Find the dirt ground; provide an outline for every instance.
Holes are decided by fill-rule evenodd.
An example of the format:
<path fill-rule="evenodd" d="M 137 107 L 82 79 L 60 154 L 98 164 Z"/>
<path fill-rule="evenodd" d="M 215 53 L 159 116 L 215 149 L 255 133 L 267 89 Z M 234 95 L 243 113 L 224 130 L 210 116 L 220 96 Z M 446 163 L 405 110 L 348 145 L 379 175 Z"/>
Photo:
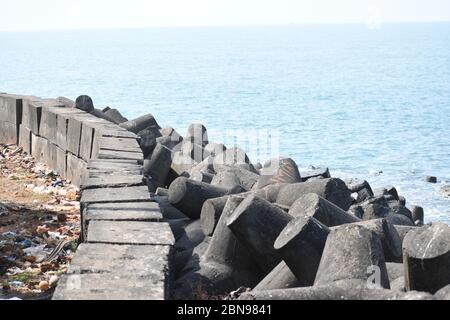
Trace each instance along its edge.
<path fill-rule="evenodd" d="M 79 190 L 47 167 L 41 164 L 35 163 L 33 158 L 27 155 L 18 147 L 0 145 L 0 298 L 17 297 L 23 299 L 44 299 L 49 298 L 61 275 L 66 272 L 69 263 L 76 247 L 80 233 L 79 198 Z"/>

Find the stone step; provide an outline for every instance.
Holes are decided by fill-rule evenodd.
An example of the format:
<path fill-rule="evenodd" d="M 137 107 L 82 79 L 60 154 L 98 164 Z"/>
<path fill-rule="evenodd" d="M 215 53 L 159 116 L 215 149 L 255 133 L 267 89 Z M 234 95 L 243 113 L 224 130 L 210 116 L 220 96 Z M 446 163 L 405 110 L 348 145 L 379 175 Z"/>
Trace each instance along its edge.
<path fill-rule="evenodd" d="M 125 221 L 127 222 L 115 221 L 91 221 L 89 225 L 87 236 L 87 243 L 102 243 L 111 244 L 134 245 L 174 245 L 175 241 L 172 231 L 168 223 L 147 222 Z"/>
<path fill-rule="evenodd" d="M 114 150 L 133 152 L 142 152 L 142 151 L 136 139 L 132 138 L 127 138 L 105 137 L 100 137 L 95 141 L 93 154 L 97 154 L 99 150 L 109 150 L 116 151 Z"/>
<path fill-rule="evenodd" d="M 140 186 L 144 186 L 143 180 L 143 176 L 138 174 L 116 174 L 98 173 L 92 172 L 94 173 L 88 173 L 89 175 L 82 183 L 80 187 L 82 189 L 107 188 L 125 187 Z"/>
<path fill-rule="evenodd" d="M 52 298 L 54 300 L 163 300 L 167 299 L 167 291 L 164 277 L 154 276 L 143 277 L 130 275 L 117 274 L 84 274 L 80 275 L 74 274 L 62 276 Z"/>
<path fill-rule="evenodd" d="M 91 221 L 137 221 L 158 222 L 163 219 L 159 204 L 155 202 L 135 202 L 133 203 L 113 203 L 91 204 L 86 207 L 83 211 L 82 218 L 82 236 L 84 240 L 87 236 L 88 227 Z"/>
<path fill-rule="evenodd" d="M 126 202 L 150 202 L 150 195 L 147 187 L 143 186 L 139 186 L 137 187 L 113 188 L 89 189 L 84 191 L 80 201 L 82 206 L 91 203 L 103 203 Z"/>
<path fill-rule="evenodd" d="M 119 150 L 99 150 L 97 158 L 100 159 L 112 159 L 133 160 L 142 161 L 144 160 L 143 153 L 141 152 L 131 152 Z"/>

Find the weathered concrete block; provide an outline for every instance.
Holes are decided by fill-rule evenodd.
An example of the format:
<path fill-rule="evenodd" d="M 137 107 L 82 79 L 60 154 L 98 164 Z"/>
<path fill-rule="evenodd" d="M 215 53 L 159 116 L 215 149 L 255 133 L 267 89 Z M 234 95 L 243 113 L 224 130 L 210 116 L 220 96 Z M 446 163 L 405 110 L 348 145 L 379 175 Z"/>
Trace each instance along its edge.
<path fill-rule="evenodd" d="M 356 223 L 356 224 L 364 227 L 375 232 L 379 237 L 381 241 L 386 262 L 402 262 L 402 241 L 397 231 L 393 225 L 385 219 L 378 219 L 376 220 L 365 221 Z"/>
<path fill-rule="evenodd" d="M 76 108 L 85 112 L 89 113 L 93 111 L 94 111 L 94 106 L 92 98 L 86 95 L 82 95 L 78 97 L 77 98 L 75 102 L 75 108 Z"/>
<path fill-rule="evenodd" d="M 80 157 L 87 161 L 92 157 L 93 146 L 98 132 L 102 133 L 104 129 L 105 130 L 117 130 L 119 127 L 116 125 L 103 119 L 97 118 L 91 115 L 86 115 L 90 117 L 83 118 L 82 123 L 81 129 L 80 146 Z"/>
<path fill-rule="evenodd" d="M 314 193 L 310 193 L 302 196 L 295 201 L 288 212 L 292 216 L 296 216 L 313 217 L 328 227 L 338 226 L 344 224 L 358 222 L 361 220 L 348 213 L 329 201 Z"/>
<path fill-rule="evenodd" d="M 433 294 L 450 283 L 450 227 L 443 223 L 434 223 L 431 227 L 419 228 L 408 233 L 405 238 L 403 244 L 403 251 L 404 257 L 403 262 L 405 266 L 405 284 L 407 290 L 416 290 L 429 292 Z"/>
<path fill-rule="evenodd" d="M 228 200 L 231 196 L 225 196 L 223 197 L 210 199 L 206 201 L 203 205 L 200 216 L 202 228 L 205 235 L 212 236 L 219 221 L 226 204 Z"/>
<path fill-rule="evenodd" d="M 352 203 L 351 193 L 343 181 L 339 179 L 324 179 L 322 180 L 315 180 L 302 183 L 292 184 L 288 184 L 281 188 L 276 199 L 276 203 L 283 205 L 290 206 L 298 199 L 302 196 L 310 193 L 314 193 L 336 205 L 345 211 L 348 210 Z"/>
<path fill-rule="evenodd" d="M 67 170 L 67 155 L 66 151 L 58 147 L 56 147 L 56 165 L 55 170 L 59 173 L 64 177 L 66 176 Z"/>
<path fill-rule="evenodd" d="M 164 188 L 159 188 L 155 191 L 155 195 L 158 196 L 168 197 L 169 195 L 168 189 Z"/>
<path fill-rule="evenodd" d="M 144 159 L 142 152 L 135 152 L 121 151 L 103 150 L 99 150 L 98 154 L 97 159 L 113 159 L 132 160 L 141 161 L 141 163 Z"/>
<path fill-rule="evenodd" d="M 389 214 L 386 216 L 386 220 L 390 222 L 390 223 L 394 225 L 411 226 L 415 226 L 414 222 L 409 218 L 406 216 L 402 214 Z"/>
<path fill-rule="evenodd" d="M 60 96 L 55 99 L 58 103 L 63 105 L 67 108 L 75 108 L 76 104 L 75 101 L 72 100 L 66 97 Z"/>
<path fill-rule="evenodd" d="M 199 219 L 204 202 L 209 199 L 215 198 L 234 193 L 233 191 L 192 180 L 182 177 L 180 177 L 171 184 L 169 190 L 169 202 L 186 215 L 192 219 Z"/>
<path fill-rule="evenodd" d="M 177 251 L 181 251 L 189 249 L 192 249 L 204 241 L 205 235 L 202 230 L 200 219 L 195 221 L 191 222 L 184 228 L 184 231 L 181 236 L 176 242 L 175 247 Z"/>
<path fill-rule="evenodd" d="M 77 157 L 70 153 L 67 153 L 66 174 L 66 179 L 70 180 L 74 185 L 79 186 L 80 186 L 83 180 L 86 175 L 87 163 L 83 160 Z"/>
<path fill-rule="evenodd" d="M 90 114 L 102 119 L 106 120 L 114 124 L 118 124 L 114 118 L 109 116 L 109 115 L 101 110 L 97 109 L 94 109 Z"/>
<path fill-rule="evenodd" d="M 186 142 L 191 142 L 194 144 L 199 145 L 202 149 L 209 143 L 208 140 L 208 135 L 207 130 L 205 126 L 199 123 L 194 123 L 196 124 L 191 124 L 188 129 L 188 133 L 185 139 L 183 140 Z M 202 161 L 197 161 L 200 162 Z"/>
<path fill-rule="evenodd" d="M 162 278 L 156 277 L 147 277 L 119 274 L 83 274 L 81 275 L 73 274 L 62 276 L 52 298 L 54 300 L 164 300 L 166 297 L 165 282 Z"/>
<path fill-rule="evenodd" d="M 131 275 L 143 277 L 156 277 L 163 281 L 165 289 L 168 289 L 169 281 L 170 277 L 169 272 L 169 265 L 172 254 L 172 250 L 171 246 L 165 245 L 145 245 L 143 246 L 129 245 L 91 244 L 85 243 L 79 246 L 68 270 L 68 274 L 114 274 Z"/>
<path fill-rule="evenodd" d="M 172 137 L 170 136 L 164 136 L 156 138 L 155 142 L 163 145 L 168 148 L 173 152 L 181 151 L 182 141 L 174 141 Z"/>
<path fill-rule="evenodd" d="M 412 219 L 416 225 L 423 225 L 424 223 L 424 210 L 422 207 L 418 206 L 412 206 L 411 209 L 412 215 Z"/>
<path fill-rule="evenodd" d="M 222 153 L 227 149 L 225 145 L 217 143 L 208 143 L 205 147 L 204 152 L 206 155 L 215 157 L 216 156 Z"/>
<path fill-rule="evenodd" d="M 228 219 L 235 209 L 245 199 L 237 195 L 230 198 L 225 207 L 224 212 L 218 224 L 216 232 L 212 238 L 206 251 L 196 268 L 190 267 L 190 271 L 175 283 L 175 299 L 191 299 L 198 298 L 198 288 L 203 293 L 211 295 L 218 295 L 225 294 L 241 286 L 254 287 L 264 276 L 255 263 L 245 246 L 238 240 L 227 226 Z"/>
<path fill-rule="evenodd" d="M 185 140 L 184 139 L 183 145 L 182 143 L 181 150 L 182 154 L 188 156 L 196 162 L 199 163 L 209 156 L 204 154 L 204 149 L 202 146 L 192 142 Z"/>
<path fill-rule="evenodd" d="M 202 162 L 193 167 L 189 172 L 189 175 L 191 179 L 198 181 L 202 181 L 202 173 L 205 172 L 209 172 L 213 173 L 214 172 L 213 167 L 213 161 L 214 157 L 210 156 L 206 158 L 202 161 Z"/>
<path fill-rule="evenodd" d="M 450 284 L 448 285 L 437 292 L 434 296 L 437 300 L 445 300 L 449 301 L 450 299 Z"/>
<path fill-rule="evenodd" d="M 282 289 L 295 288 L 300 286 L 300 284 L 296 277 L 286 263 L 283 261 L 266 276 L 252 291 L 260 291 Z"/>
<path fill-rule="evenodd" d="M 249 158 L 245 152 L 241 148 L 234 147 L 223 152 L 219 154 L 214 157 L 214 170 L 219 171 L 221 166 L 225 165 L 234 166 L 238 166 L 253 172 L 259 175 L 259 173 L 254 167 L 251 163 Z"/>
<path fill-rule="evenodd" d="M 183 152 L 179 151 L 178 152 L 174 152 L 172 159 L 172 163 L 171 168 L 176 174 L 180 176 L 181 175 L 185 172 L 189 172 L 192 168 L 198 164 L 198 163 L 188 156 L 181 153 Z"/>
<path fill-rule="evenodd" d="M 90 221 L 130 221 L 153 222 L 160 222 L 163 218 L 163 217 L 158 204 L 154 202 L 135 202 L 133 203 L 110 203 L 90 204 L 83 210 L 82 219 L 82 234 L 84 239 L 86 239 Z"/>
<path fill-rule="evenodd" d="M 115 188 L 86 189 L 83 193 L 80 201 L 82 204 L 97 203 L 103 203 L 126 202 L 150 202 L 150 195 L 146 186 L 139 186 L 137 187 Z"/>
<path fill-rule="evenodd" d="M 153 115 L 149 114 L 147 114 L 136 119 L 123 123 L 120 124 L 120 128 L 121 127 L 136 134 L 145 129 L 152 126 L 156 126 L 159 128 L 161 128 L 158 124 Z"/>
<path fill-rule="evenodd" d="M 231 266 L 237 269 L 251 269 L 254 264 L 254 262 L 244 244 L 240 243 L 231 230 L 227 225 L 229 219 L 234 212 L 244 200 L 246 198 L 238 194 L 229 197 L 217 226 L 216 231 L 205 254 L 205 260 L 214 261 L 217 263 Z"/>
<path fill-rule="evenodd" d="M 168 223 L 147 222 L 129 221 L 91 221 L 88 228 L 87 241 L 89 243 L 102 243 L 111 244 L 134 245 L 165 245 L 172 246 L 175 244 L 175 240 L 169 225 Z"/>
<path fill-rule="evenodd" d="M 83 217 L 86 221 L 96 220 L 113 221 L 141 221 L 158 222 L 163 219 L 158 203 L 154 202 L 126 202 L 124 203 L 97 203 L 88 205 L 85 210 Z"/>
<path fill-rule="evenodd" d="M 123 116 L 117 109 L 110 109 L 104 112 L 106 116 L 113 120 L 114 123 L 119 124 L 123 123 L 128 121 L 128 119 Z"/>
<path fill-rule="evenodd" d="M 31 130 L 26 127 L 27 126 L 21 125 L 20 124 L 19 133 L 19 146 L 23 148 L 24 152 L 25 152 L 29 155 L 31 155 L 31 149 L 32 143 Z M 2 130 L 4 130 L 3 128 L 2 126 Z"/>
<path fill-rule="evenodd" d="M 44 103 L 42 99 L 34 98 L 23 99 L 23 108 L 22 125 L 24 125 L 32 131 L 36 135 L 38 135 L 41 121 L 41 117 L 42 109 Z"/>
<path fill-rule="evenodd" d="M 136 139 L 132 138 L 126 138 L 104 137 L 101 136 L 101 130 L 95 133 L 95 138 L 93 142 L 93 146 L 92 157 L 95 158 L 97 157 L 100 150 L 122 151 L 127 152 L 134 152 L 143 153 Z"/>
<path fill-rule="evenodd" d="M 23 98 L 22 96 L 7 94 L 0 94 L 0 121 L 8 122 L 15 125 L 17 131 L 19 128 L 19 123 L 20 125 L 22 120 L 23 102 Z"/>
<path fill-rule="evenodd" d="M 224 165 L 216 169 L 217 171 L 212 180 L 211 185 L 219 186 L 221 187 L 230 189 L 237 186 L 241 186 L 247 191 L 251 190 L 261 177 L 255 173 L 237 166 L 232 166 Z"/>
<path fill-rule="evenodd" d="M 359 204 L 363 210 L 362 219 L 368 221 L 366 220 L 371 220 L 375 219 L 384 218 L 388 215 L 390 211 L 386 198 L 383 196 L 379 196 L 367 200 Z"/>
<path fill-rule="evenodd" d="M 0 120 L 0 143 L 9 144 L 17 144 L 18 142 L 18 135 L 17 128 L 16 124 Z"/>
<path fill-rule="evenodd" d="M 351 224 L 341 226 L 332 230 L 328 237 L 314 284 L 316 286 L 327 285 L 336 281 L 341 280 L 357 279 L 368 282 L 371 276 L 379 283 L 370 283 L 374 285 L 389 289 L 390 287 L 382 246 L 378 235 L 374 232 L 358 225 Z"/>
<path fill-rule="evenodd" d="M 66 108 L 62 105 L 58 105 L 44 105 L 42 109 L 41 120 L 39 131 L 39 135 L 47 139 L 52 143 L 57 144 L 58 124 L 57 118 L 59 114 L 70 114 L 74 112 L 74 109 L 70 109 Z"/>
<path fill-rule="evenodd" d="M 82 128 L 83 121 L 87 119 L 96 119 L 92 115 L 86 114 L 82 114 L 78 115 L 75 115 L 69 118 L 67 126 L 67 145 L 66 143 L 67 150 L 76 156 L 80 156 L 80 148 Z"/>
<path fill-rule="evenodd" d="M 61 148 L 54 144 L 49 142 L 48 149 L 48 153 L 46 156 L 46 163 L 48 167 L 64 176 L 65 176 L 66 172 L 66 155 L 65 151 L 61 149 Z"/>
<path fill-rule="evenodd" d="M 159 184 L 164 185 L 171 167 L 172 159 L 172 151 L 159 143 L 154 150 L 152 154 L 150 159 L 144 161 L 144 173 L 147 177 L 151 177 L 153 179 Z"/>
<path fill-rule="evenodd" d="M 131 160 L 109 159 L 93 159 L 89 161 L 87 168 L 88 168 L 90 172 L 90 176 L 95 175 L 111 174 L 124 175 L 143 175 L 143 169 L 142 165 L 138 164 L 136 160 Z"/>
<path fill-rule="evenodd" d="M 330 172 L 328 168 L 315 168 L 317 169 L 313 169 L 306 171 L 301 171 L 300 174 L 302 178 L 302 181 L 305 182 L 311 179 L 320 178 L 324 179 L 328 179 L 331 178 Z"/>
<path fill-rule="evenodd" d="M 137 135 L 122 128 L 118 126 L 114 126 L 116 127 L 112 127 L 102 128 L 101 132 L 101 136 L 104 137 L 126 138 L 131 138 L 138 139 Z"/>
<path fill-rule="evenodd" d="M 394 225 L 394 227 L 398 233 L 402 244 L 406 236 L 410 231 L 417 230 L 418 228 L 419 227 L 411 226 L 406 226 Z"/>
<path fill-rule="evenodd" d="M 275 243 L 274 247 L 289 267 L 296 277 L 300 286 L 313 286 L 316 275 L 330 230 L 323 224 L 311 217 L 301 217 L 292 220 L 280 234 Z"/>
<path fill-rule="evenodd" d="M 247 246 L 252 255 L 257 262 L 260 268 L 268 273 L 274 269 L 282 260 L 280 255 L 274 248 L 274 243 L 279 235 L 290 221 L 292 217 L 282 210 L 265 200 L 254 195 L 248 195 L 236 209 L 228 220 L 227 225 L 238 239 Z"/>
<path fill-rule="evenodd" d="M 56 145 L 58 145 L 61 149 L 66 150 L 68 145 L 67 140 L 68 127 L 69 119 L 75 115 L 83 114 L 83 112 L 77 109 L 72 109 L 64 108 L 64 112 L 59 112 L 58 111 L 56 120 L 57 124 L 56 135 Z"/>
<path fill-rule="evenodd" d="M 297 183 L 302 182 L 301 176 L 298 169 L 297 165 L 293 159 L 287 158 L 279 158 L 270 160 L 267 165 L 261 170 L 261 176 L 258 181 L 256 188 L 259 189 L 263 188 L 268 185 L 280 183 Z"/>
<path fill-rule="evenodd" d="M 189 218 L 171 204 L 170 203 L 168 199 L 168 196 L 166 197 L 157 196 L 152 198 L 152 200 L 156 201 L 159 205 L 164 218 L 164 219 L 169 220 L 187 219 L 190 220 Z"/>
<path fill-rule="evenodd" d="M 157 144 L 157 139 L 161 137 L 161 134 L 157 126 L 153 126 L 141 131 L 138 133 L 140 150 L 141 149 L 146 159 L 151 155 Z M 165 137 L 165 138 L 170 140 L 170 137 Z"/>
<path fill-rule="evenodd" d="M 386 266 L 390 282 L 391 282 L 391 288 L 392 286 L 392 282 L 393 282 L 399 278 L 404 278 L 404 267 L 403 263 L 395 263 L 389 262 L 391 263 L 386 263 Z"/>
<path fill-rule="evenodd" d="M 49 146 L 50 144 L 48 140 L 44 138 L 32 134 L 32 148 L 31 146 L 32 151 L 32 155 L 38 162 L 42 162 L 45 163 L 49 154 Z"/>
<path fill-rule="evenodd" d="M 410 292 L 406 293 L 383 289 L 376 289 L 368 288 L 366 282 L 354 279 L 356 280 L 350 280 L 338 281 L 330 284 L 310 287 L 278 290 L 256 291 L 244 294 L 238 300 L 337 300 L 335 301 L 344 300 L 433 300 L 433 296 L 429 294 L 421 292 Z"/>
<path fill-rule="evenodd" d="M 89 173 L 89 171 L 80 187 L 82 189 L 111 188 L 124 187 L 143 186 L 144 184 L 142 175 L 128 174 L 105 174 Z"/>
<path fill-rule="evenodd" d="M 163 137 L 164 136 L 174 136 L 176 140 L 183 140 L 183 139 L 179 133 L 178 135 L 178 133 L 174 128 L 170 126 L 163 127 L 160 131 Z"/>
<path fill-rule="evenodd" d="M 89 120 L 85 120 L 82 122 L 81 131 L 80 142 L 79 157 L 86 161 L 88 161 L 92 158 L 92 154 L 94 135 L 95 134 L 96 122 L 90 119 Z"/>
<path fill-rule="evenodd" d="M 198 270 L 200 262 L 203 256 L 209 245 L 211 238 L 207 237 L 198 245 L 194 248 L 181 251 L 177 251 L 175 248 L 174 258 L 172 262 L 174 279 L 179 279 L 190 273 Z"/>
<path fill-rule="evenodd" d="M 356 201 L 358 203 L 368 200 L 373 197 L 374 197 L 374 193 L 370 185 L 367 181 L 358 179 L 347 179 L 349 180 L 345 180 L 345 182 L 350 191 L 357 194 Z"/>

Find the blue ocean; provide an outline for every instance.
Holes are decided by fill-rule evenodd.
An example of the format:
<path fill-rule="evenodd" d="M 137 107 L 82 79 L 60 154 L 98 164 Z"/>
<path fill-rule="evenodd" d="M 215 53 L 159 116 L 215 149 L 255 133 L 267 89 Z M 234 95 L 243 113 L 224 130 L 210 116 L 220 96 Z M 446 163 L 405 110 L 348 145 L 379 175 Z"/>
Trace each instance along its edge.
<path fill-rule="evenodd" d="M 74 99 L 83 93 L 92 96 L 97 108 L 114 107 L 130 118 L 151 112 L 161 125 L 171 125 L 184 134 L 190 122 L 202 122 L 210 131 L 210 139 L 221 143 L 225 131 L 243 132 L 235 138 L 239 145 L 243 135 L 261 131 L 278 132 L 280 154 L 294 159 L 301 168 L 328 166 L 333 176 L 344 178 L 353 177 L 367 179 L 374 188 L 394 185 L 407 200 L 407 205 L 417 204 L 425 208 L 427 221 L 445 220 L 450 223 L 450 200 L 439 193 L 440 187 L 450 183 L 450 23 L 429 23 L 425 24 L 386 24 L 375 30 L 363 25 L 337 25 L 205 28 L 169 28 L 133 30 L 99 30 L 44 32 L 16 32 L 0 33 L 0 91 L 49 97 L 65 96 Z M 256 148 L 243 143 L 254 163 L 267 160 L 268 152 L 263 144 Z M 428 175 L 438 176 L 438 184 L 427 184 L 423 178 Z"/>

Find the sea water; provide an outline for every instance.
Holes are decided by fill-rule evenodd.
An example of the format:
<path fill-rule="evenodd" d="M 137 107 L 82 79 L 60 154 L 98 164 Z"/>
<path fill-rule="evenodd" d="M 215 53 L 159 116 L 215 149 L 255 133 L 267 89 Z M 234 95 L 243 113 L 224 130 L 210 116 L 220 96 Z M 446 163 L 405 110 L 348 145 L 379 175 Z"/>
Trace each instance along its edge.
<path fill-rule="evenodd" d="M 49 97 L 65 96 L 73 99 L 82 94 L 91 95 L 97 108 L 114 107 L 130 118 L 151 112 L 161 125 L 171 125 L 184 134 L 191 122 L 202 122 L 210 131 L 210 139 L 219 142 L 224 141 L 223 132 L 236 133 L 236 142 L 248 151 L 253 162 L 264 161 L 272 155 L 265 143 L 252 144 L 245 140 L 245 136 L 263 133 L 278 141 L 277 152 L 283 156 L 292 157 L 302 169 L 311 165 L 329 167 L 333 176 L 366 178 L 374 188 L 394 185 L 407 200 L 407 205 L 417 204 L 425 208 L 427 221 L 443 220 L 450 223 L 450 200 L 439 193 L 441 187 L 450 182 L 450 23 L 431 23 L 427 24 L 387 24 L 373 30 L 364 25 L 339 25 L 207 28 L 162 28 L 135 30 L 97 30 L 42 32 L 14 32 L 0 33 L 0 91 Z M 429 184 L 423 180 L 427 174 L 439 177 L 439 184 Z"/>

